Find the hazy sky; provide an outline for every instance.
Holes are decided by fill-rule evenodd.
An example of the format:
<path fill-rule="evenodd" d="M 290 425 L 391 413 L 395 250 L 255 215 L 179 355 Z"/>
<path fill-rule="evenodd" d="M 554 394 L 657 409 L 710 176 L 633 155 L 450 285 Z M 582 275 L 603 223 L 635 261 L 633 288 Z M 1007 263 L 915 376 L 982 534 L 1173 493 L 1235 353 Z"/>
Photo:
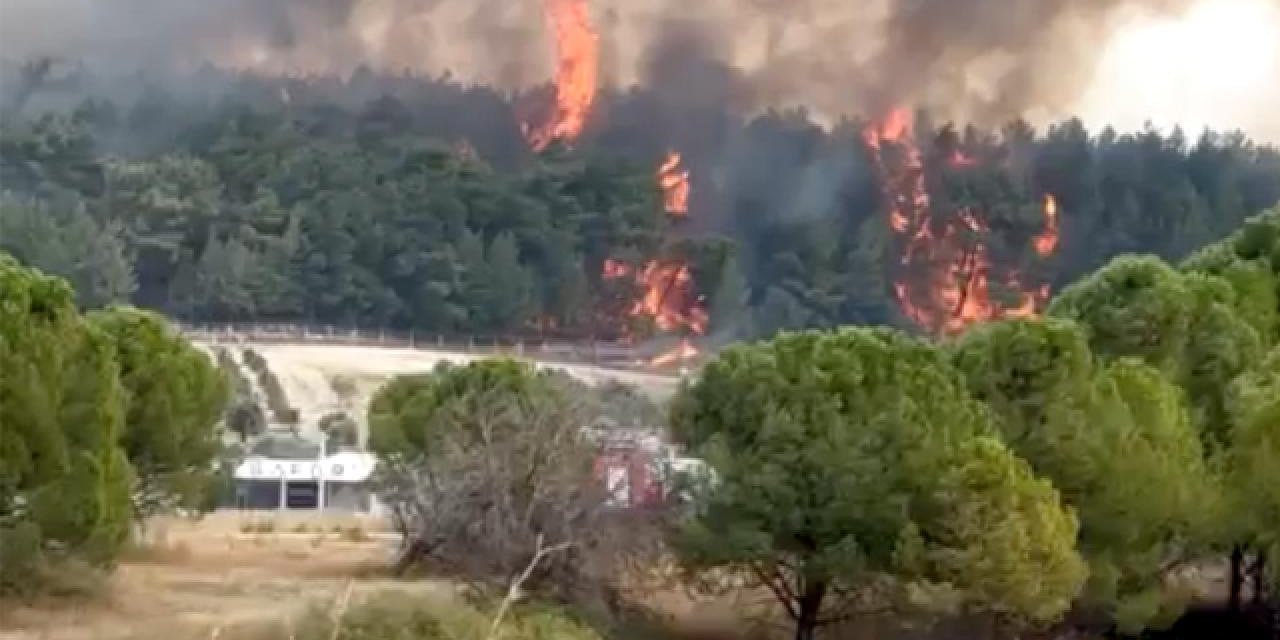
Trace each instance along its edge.
<path fill-rule="evenodd" d="M 1136 20 L 1105 42 L 1096 77 L 1074 110 L 1093 123 L 1109 122 L 1123 128 L 1138 128 L 1148 119 L 1163 129 L 1177 122 L 1194 135 L 1207 125 L 1216 128 L 1242 128 L 1256 139 L 1280 142 L 1280 0 L 1202 0 L 1179 18 Z"/>
<path fill-rule="evenodd" d="M 1162 129 L 1179 122 L 1192 136 L 1203 128 L 1243 129 L 1256 139 L 1280 143 L 1280 0 L 696 0 L 590 0 L 602 45 L 602 80 L 619 84 L 645 81 L 648 53 L 669 37 L 671 16 L 703 21 L 694 39 L 750 79 L 755 107 L 804 105 L 827 119 L 901 103 L 918 104 L 955 118 L 991 124 L 1023 114 L 1034 122 L 1080 114 L 1092 127 L 1110 123 L 1122 129 L 1140 128 L 1147 119 Z M 202 60 L 271 72 L 305 70 L 346 73 L 359 64 L 436 73 L 448 68 L 461 78 L 510 88 L 545 82 L 554 68 L 540 0 L 0 0 L 0 57 L 20 59 L 29 54 L 65 54 L 99 63 L 196 62 Z"/>

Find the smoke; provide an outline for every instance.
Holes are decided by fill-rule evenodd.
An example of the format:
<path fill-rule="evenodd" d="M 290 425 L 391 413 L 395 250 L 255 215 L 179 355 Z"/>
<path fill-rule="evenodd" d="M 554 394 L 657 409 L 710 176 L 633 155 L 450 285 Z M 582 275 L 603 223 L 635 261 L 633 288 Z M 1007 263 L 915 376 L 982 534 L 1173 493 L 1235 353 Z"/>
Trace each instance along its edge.
<path fill-rule="evenodd" d="M 381 71 L 440 74 L 447 72 L 478 82 L 511 87 L 543 82 L 552 69 L 545 48 L 544 24 L 539 3 L 502 0 L 111 0 L 7 0 L 0 12 L 0 55 L 14 61 L 41 55 L 74 58 L 103 69 L 128 71 L 157 66 L 194 68 L 204 64 L 276 74 L 347 74 L 362 64 Z"/>
<path fill-rule="evenodd" d="M 683 11 L 688 2 L 670 1 L 665 17 L 678 16 L 685 31 L 696 30 L 698 39 L 741 74 L 756 108 L 805 106 L 832 119 L 847 113 L 877 116 L 896 106 L 910 104 L 959 120 L 1000 122 L 1035 110 L 1054 115 L 1065 113 L 1089 85 L 1100 53 L 1100 45 L 1126 19 L 1139 15 L 1158 16 L 1186 8 L 1188 0 L 863 0 L 707 0 L 694 15 Z M 672 42 L 668 24 L 658 23 L 645 47 L 650 53 Z"/>
<path fill-rule="evenodd" d="M 1185 8 L 1187 0 L 701 0 L 593 0 L 591 5 L 602 48 L 604 82 L 622 87 L 634 84 L 665 87 L 674 100 L 718 100 L 742 111 L 803 105 L 832 120 L 844 114 L 877 115 L 894 106 L 907 103 L 965 121 L 999 121 L 1033 112 L 1061 116 L 1084 93 L 1094 74 L 1100 47 L 1122 18 L 1137 13 L 1160 14 Z M 0 53 L 10 60 L 52 55 L 81 59 L 96 65 L 126 69 L 158 65 L 214 65 L 272 73 L 346 73 L 363 64 L 385 72 L 450 73 L 464 80 L 515 90 L 547 81 L 553 64 L 541 0 L 39 0 L 7 0 L 0 12 Z"/>

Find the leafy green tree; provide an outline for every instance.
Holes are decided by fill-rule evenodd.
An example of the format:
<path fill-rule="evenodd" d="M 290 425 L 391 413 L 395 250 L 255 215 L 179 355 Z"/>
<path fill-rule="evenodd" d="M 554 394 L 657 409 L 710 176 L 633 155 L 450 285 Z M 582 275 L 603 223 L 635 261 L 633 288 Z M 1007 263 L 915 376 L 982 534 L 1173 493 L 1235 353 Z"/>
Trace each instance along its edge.
<path fill-rule="evenodd" d="M 715 468 L 715 482 L 703 487 L 695 514 L 674 542 L 691 569 L 724 567 L 744 572 L 772 591 L 795 623 L 797 638 L 813 638 L 816 628 L 850 614 L 851 603 L 898 593 L 932 593 L 938 598 L 1040 622 L 1054 620 L 1068 608 L 1084 582 L 1085 567 L 1075 549 L 1078 521 L 1050 486 L 998 441 L 985 408 L 970 398 L 958 374 L 932 346 L 886 330 L 846 329 L 831 333 L 784 333 L 769 342 L 733 347 L 706 366 L 700 379 L 682 392 L 673 409 L 673 429 Z"/>
<path fill-rule="evenodd" d="M 226 379 L 205 354 L 195 349 L 158 315 L 130 308 L 115 307 L 88 315 L 88 321 L 112 341 L 119 365 L 120 379 L 125 391 L 125 426 L 121 442 L 136 475 L 133 498 L 134 516 L 140 520 L 167 506 L 179 505 L 191 508 L 203 503 L 203 491 L 208 488 L 219 446 L 216 429 L 230 395 Z"/>
<path fill-rule="evenodd" d="M 1280 557 L 1280 481 L 1280 347 L 1275 347 L 1256 370 L 1239 378 L 1233 386 L 1231 447 L 1226 454 L 1229 485 L 1237 502 L 1233 511 L 1241 545 L 1257 550 L 1259 559 L 1269 559 L 1273 562 Z M 1258 576 L 1257 584 L 1264 584 L 1263 579 L 1269 581 L 1272 589 L 1280 587 L 1280 573 L 1274 565 L 1269 567 L 1259 563 L 1259 568 L 1270 572 Z"/>
<path fill-rule="evenodd" d="M 1190 394 L 1192 410 L 1206 442 L 1221 446 L 1227 426 L 1225 393 L 1230 381 L 1254 365 L 1264 345 L 1253 325 L 1238 313 L 1238 294 L 1226 279 L 1202 273 L 1180 273 L 1156 257 L 1120 256 L 1101 269 L 1064 290 L 1049 307 L 1048 314 L 1078 321 L 1094 353 L 1103 358 L 1137 357 L 1155 367 Z"/>
<path fill-rule="evenodd" d="M 109 563 L 128 532 L 130 466 L 117 442 L 123 433 L 123 399 L 112 343 L 106 335 L 82 322 L 73 304 L 73 292 L 65 282 L 22 267 L 6 255 L 0 254 L 0 547 L 0 557 L 24 559 L 17 569 L 0 572 L 0 592 L 31 589 L 40 576 L 17 570 L 39 571 L 50 548 L 103 564 Z"/>
<path fill-rule="evenodd" d="M 123 227 L 120 223 L 113 221 L 99 229 L 88 245 L 87 253 L 80 267 L 81 276 L 78 280 L 85 284 L 79 289 L 84 306 L 91 308 L 99 308 L 114 304 L 127 304 L 137 289 L 137 283 L 132 258 L 128 252 L 128 244 Z"/>
<path fill-rule="evenodd" d="M 442 361 L 431 374 L 397 377 L 376 393 L 369 407 L 370 449 L 383 456 L 398 455 L 410 458 L 432 454 L 432 443 L 455 424 L 453 413 L 464 411 L 483 394 L 510 396 L 518 402 L 535 402 L 539 395 L 556 395 L 555 375 L 550 372 L 531 373 L 526 365 L 513 360 L 479 360 L 466 365 L 453 365 Z"/>
<path fill-rule="evenodd" d="M 514 235 L 504 232 L 495 237 L 489 246 L 486 255 L 485 279 L 489 282 L 487 293 L 480 301 L 489 317 L 491 326 L 496 328 L 519 327 L 528 319 L 530 309 L 532 283 L 528 272 L 520 263 L 518 246 Z"/>
<path fill-rule="evenodd" d="M 1105 357 L 1131 356 L 1140 358 L 1167 373 L 1176 376 L 1183 365 L 1182 359 L 1191 333 L 1193 301 L 1182 276 L 1157 257 L 1151 256 L 1120 256 L 1104 267 L 1066 288 L 1055 297 L 1048 310 L 1049 315 L 1076 320 L 1084 331 L 1092 351 Z"/>
<path fill-rule="evenodd" d="M 1226 280 L 1236 294 L 1233 299 L 1235 309 L 1238 315 L 1253 327 L 1264 344 L 1273 344 L 1280 340 L 1280 206 L 1251 218 L 1224 240 L 1202 248 L 1186 260 L 1180 267 L 1184 271 L 1214 275 Z"/>
<path fill-rule="evenodd" d="M 1175 570 L 1209 555 L 1225 510 L 1224 500 L 1178 389 L 1151 367 L 1129 357 L 1097 364 L 1079 327 L 1065 320 L 1008 320 L 970 330 L 951 349 L 954 363 L 964 373 L 972 395 L 992 408 L 997 429 L 1008 446 L 1062 492 L 1063 499 L 1078 511 L 1081 523 L 1079 546 L 1091 568 L 1083 605 L 1100 609 L 1128 633 L 1169 622 L 1181 612 L 1189 585 L 1177 583 Z"/>

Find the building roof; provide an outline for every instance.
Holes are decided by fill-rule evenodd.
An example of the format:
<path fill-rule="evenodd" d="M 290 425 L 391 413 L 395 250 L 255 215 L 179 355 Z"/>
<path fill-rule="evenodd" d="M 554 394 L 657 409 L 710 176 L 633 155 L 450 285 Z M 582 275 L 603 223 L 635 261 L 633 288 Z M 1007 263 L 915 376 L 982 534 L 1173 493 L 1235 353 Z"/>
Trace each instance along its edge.
<path fill-rule="evenodd" d="M 287 481 L 325 480 L 325 482 L 358 483 L 367 481 L 371 477 L 377 462 L 375 455 L 365 452 L 339 452 L 323 458 L 305 459 L 296 459 L 270 458 L 262 456 L 251 456 L 242 461 L 235 470 L 234 477 L 238 480 L 279 480 L 283 477 Z"/>

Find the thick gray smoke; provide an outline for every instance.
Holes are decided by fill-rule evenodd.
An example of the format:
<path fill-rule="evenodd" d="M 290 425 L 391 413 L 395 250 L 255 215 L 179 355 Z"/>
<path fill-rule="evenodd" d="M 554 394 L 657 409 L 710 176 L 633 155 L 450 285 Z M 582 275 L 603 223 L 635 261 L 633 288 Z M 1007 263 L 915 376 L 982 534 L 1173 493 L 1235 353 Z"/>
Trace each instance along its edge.
<path fill-rule="evenodd" d="M 691 3 L 673 0 L 653 38 L 644 41 L 646 51 L 661 49 L 672 24 L 681 24 L 681 40 L 695 27 L 708 47 L 743 73 L 757 106 L 806 106 L 830 117 L 850 113 L 877 115 L 898 105 L 920 106 L 957 119 L 999 121 L 1035 110 L 1055 115 L 1069 110 L 1091 81 L 1103 44 L 1124 18 L 1161 15 L 1187 8 L 1191 0 L 863 0 L 723 0 L 703 2 L 695 14 L 681 13 L 680 7 Z"/>
<path fill-rule="evenodd" d="M 1187 4 L 1186 0 L 633 0 L 590 0 L 594 25 L 600 33 L 602 80 L 619 86 L 676 76 L 689 92 L 699 92 L 698 68 L 717 73 L 709 87 L 730 97 L 740 109 L 803 105 L 831 118 L 846 113 L 875 113 L 899 104 L 919 105 L 964 120 L 1001 119 L 1039 109 L 1051 113 L 1067 109 L 1090 82 L 1101 44 L 1125 13 L 1172 11 Z M 460 78 L 514 89 L 544 82 L 554 69 L 541 0 L 6 0 L 0 9 L 0 54 L 9 61 L 37 55 L 58 55 L 125 69 L 157 64 L 195 66 L 205 62 L 272 73 L 347 73 L 361 64 L 384 70 L 436 74 L 448 71 Z"/>

